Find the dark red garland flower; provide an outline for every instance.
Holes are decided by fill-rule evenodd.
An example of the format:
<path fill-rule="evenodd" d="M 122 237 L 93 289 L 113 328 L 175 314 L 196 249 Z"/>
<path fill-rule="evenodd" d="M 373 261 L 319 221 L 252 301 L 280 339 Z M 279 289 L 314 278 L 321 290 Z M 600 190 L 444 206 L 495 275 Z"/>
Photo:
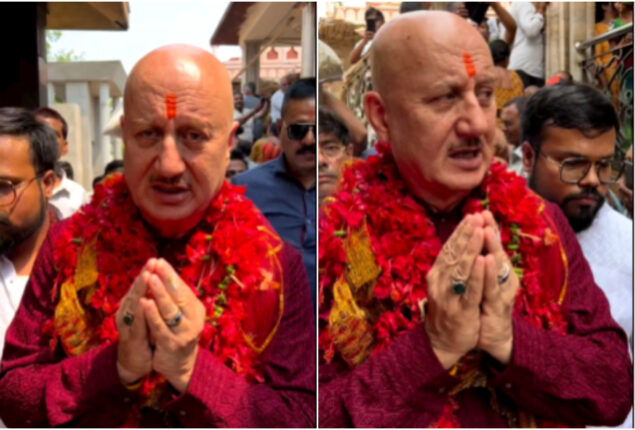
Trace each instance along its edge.
<path fill-rule="evenodd" d="M 177 256 L 176 270 L 206 307 L 206 320 L 199 342 L 200 347 L 211 350 L 221 361 L 237 372 L 243 373 L 251 380 L 262 382 L 263 378 L 258 356 L 279 323 L 282 295 L 282 276 L 279 258 L 282 242 L 261 214 L 250 201 L 243 197 L 244 189 L 225 182 L 210 204 L 205 217 L 187 242 L 184 254 Z M 114 319 L 120 302 L 149 258 L 157 257 L 156 239 L 147 230 L 131 197 L 122 175 L 111 175 L 96 187 L 92 201 L 71 218 L 55 242 L 54 264 L 58 272 L 53 293 L 56 301 L 65 282 L 77 282 L 91 271 L 96 271 L 97 280 L 79 300 L 90 318 L 85 319 L 89 327 L 85 335 L 73 333 L 73 340 L 81 339 L 86 345 L 85 349 L 117 341 L 118 335 Z M 56 329 L 65 315 L 60 315 L 45 324 L 44 331 L 52 337 L 51 347 L 61 343 L 68 355 L 81 353 L 74 343 L 65 339 L 69 336 Z M 158 375 L 152 374 L 142 382 L 141 394 L 147 399 L 156 398 L 164 382 Z M 94 240 L 94 267 L 78 268 L 80 254 L 92 244 Z M 258 313 L 252 312 L 254 301 L 268 294 L 266 302 L 274 304 Z"/>

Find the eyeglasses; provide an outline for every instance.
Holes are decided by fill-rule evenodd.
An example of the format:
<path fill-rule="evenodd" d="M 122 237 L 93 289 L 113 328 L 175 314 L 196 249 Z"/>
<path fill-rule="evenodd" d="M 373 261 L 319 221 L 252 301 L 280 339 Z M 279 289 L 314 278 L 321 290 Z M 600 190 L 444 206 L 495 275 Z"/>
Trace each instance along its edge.
<path fill-rule="evenodd" d="M 341 144 L 337 143 L 327 143 L 327 144 L 319 146 L 319 150 L 320 154 L 324 156 L 329 158 L 333 158 L 338 156 L 342 153 L 345 146 Z"/>
<path fill-rule="evenodd" d="M 613 184 L 619 179 L 624 169 L 624 161 L 617 159 L 607 159 L 596 161 L 591 161 L 585 158 L 575 157 L 565 159 L 560 162 L 548 155 L 540 152 L 543 157 L 559 167 L 560 180 L 564 183 L 571 184 L 576 184 L 586 176 L 593 165 L 595 165 L 596 173 L 601 184 Z"/>
<path fill-rule="evenodd" d="M 27 186 L 22 189 L 24 190 L 29 186 L 31 182 L 41 177 L 41 173 L 32 178 L 27 180 L 22 180 L 15 184 L 8 180 L 4 179 L 0 179 L 0 207 L 8 206 L 13 204 L 18 198 L 18 194 L 16 189 L 26 182 Z"/>
<path fill-rule="evenodd" d="M 316 134 L 316 124 L 296 123 L 298 124 L 292 124 L 287 127 L 287 134 L 290 139 L 295 140 L 302 140 L 306 135 L 310 128 L 315 136 Z"/>

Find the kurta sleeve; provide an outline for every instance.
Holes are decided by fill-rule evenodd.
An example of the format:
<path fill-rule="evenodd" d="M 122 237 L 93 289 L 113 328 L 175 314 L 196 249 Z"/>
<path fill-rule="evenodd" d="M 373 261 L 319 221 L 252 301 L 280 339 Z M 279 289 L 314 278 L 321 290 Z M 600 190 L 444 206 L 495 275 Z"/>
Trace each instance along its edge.
<path fill-rule="evenodd" d="M 265 383 L 251 383 L 242 374 L 236 373 L 224 365 L 210 351 L 200 350 L 190 384 L 186 392 L 167 407 L 185 427 L 207 427 L 212 426 L 235 427 L 315 427 L 315 336 L 314 313 L 305 271 L 300 255 L 286 242 L 283 255 L 284 303 L 283 316 L 274 338 L 263 353 L 262 360 L 265 364 Z"/>
<path fill-rule="evenodd" d="M 371 356 L 364 363 L 353 369 L 348 369 L 341 363 L 321 364 L 320 369 L 319 412 L 319 427 L 426 427 L 438 418 L 447 399 L 447 391 L 459 381 L 445 371 L 435 355 L 423 326 L 419 325 L 412 331 L 402 334 L 391 342 L 386 349 Z"/>
<path fill-rule="evenodd" d="M 570 333 L 565 336 L 539 329 L 518 318 L 513 321 L 514 340 L 511 363 L 494 378 L 493 385 L 502 390 L 526 410 L 543 418 L 573 425 L 620 425 L 626 417 L 633 402 L 633 372 L 625 333 L 611 318 L 607 299 L 594 281 L 589 266 L 584 257 L 574 234 L 559 208 L 548 204 L 549 212 L 554 220 L 566 253 L 568 264 L 568 288 L 562 307 L 570 326 Z"/>
<path fill-rule="evenodd" d="M 133 403 L 131 394 L 119 381 L 116 366 L 116 345 L 108 345 L 75 357 L 65 357 L 60 353 L 54 353 L 49 345 L 51 338 L 43 334 L 43 324 L 53 316 L 55 306 L 51 291 L 56 274 L 53 264 L 52 238 L 62 222 L 53 226 L 39 253 L 20 305 L 7 333 L 0 375 L 0 417 L 8 427 L 34 427 L 67 425 L 94 426 L 120 426 Z"/>

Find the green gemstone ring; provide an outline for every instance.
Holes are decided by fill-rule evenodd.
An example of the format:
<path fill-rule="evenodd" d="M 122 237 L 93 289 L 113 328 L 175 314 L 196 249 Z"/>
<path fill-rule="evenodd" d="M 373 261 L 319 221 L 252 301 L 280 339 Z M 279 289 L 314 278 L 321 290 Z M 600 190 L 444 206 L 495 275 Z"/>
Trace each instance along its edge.
<path fill-rule="evenodd" d="M 460 281 L 453 280 L 452 286 L 453 288 L 453 292 L 457 295 L 463 295 L 466 291 L 467 290 L 466 286 L 464 282 Z"/>
<path fill-rule="evenodd" d="M 133 324 L 134 320 L 134 316 L 133 314 L 129 312 L 125 312 L 122 319 L 124 324 L 128 326 L 130 326 Z"/>

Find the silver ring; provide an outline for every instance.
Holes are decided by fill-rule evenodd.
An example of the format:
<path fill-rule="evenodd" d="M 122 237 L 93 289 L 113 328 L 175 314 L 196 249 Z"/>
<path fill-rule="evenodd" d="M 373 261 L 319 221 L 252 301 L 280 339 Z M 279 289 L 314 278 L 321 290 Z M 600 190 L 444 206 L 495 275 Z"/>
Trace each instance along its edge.
<path fill-rule="evenodd" d="M 173 318 L 167 321 L 165 321 L 167 326 L 171 328 L 175 327 L 179 325 L 183 317 L 183 315 L 181 311 L 179 311 Z"/>
<path fill-rule="evenodd" d="M 131 327 L 134 322 L 134 315 L 128 311 L 127 310 L 124 314 L 122 319 L 124 324 Z"/>
<path fill-rule="evenodd" d="M 504 266 L 503 272 L 502 274 L 497 276 L 498 282 L 500 284 L 502 284 L 507 281 L 510 275 L 511 271 L 509 266 L 506 262 Z"/>

